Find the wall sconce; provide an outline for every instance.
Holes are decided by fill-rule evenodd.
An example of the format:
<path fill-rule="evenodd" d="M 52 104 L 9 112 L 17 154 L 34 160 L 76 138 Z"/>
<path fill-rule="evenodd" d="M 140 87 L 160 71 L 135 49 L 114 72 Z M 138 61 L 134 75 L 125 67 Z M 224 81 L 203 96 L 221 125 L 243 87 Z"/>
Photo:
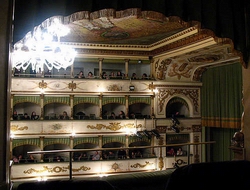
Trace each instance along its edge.
<path fill-rule="evenodd" d="M 134 91 L 135 90 L 135 86 L 134 85 L 130 85 L 129 87 L 129 91 Z"/>

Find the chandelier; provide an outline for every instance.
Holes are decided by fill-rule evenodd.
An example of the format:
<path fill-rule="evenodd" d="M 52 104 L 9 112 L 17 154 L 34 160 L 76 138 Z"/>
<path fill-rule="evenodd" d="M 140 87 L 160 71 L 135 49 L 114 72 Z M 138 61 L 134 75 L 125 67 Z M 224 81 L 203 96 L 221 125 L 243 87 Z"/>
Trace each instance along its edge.
<path fill-rule="evenodd" d="M 44 64 L 50 72 L 53 68 L 53 67 L 59 70 L 62 68 L 66 70 L 67 67 L 73 64 L 76 53 L 74 49 L 66 45 L 60 44 L 60 38 L 68 34 L 69 30 L 65 25 L 61 24 L 58 18 L 53 18 L 50 22 L 49 26 L 45 27 L 41 25 L 35 27 L 33 31 L 28 33 L 25 37 L 14 45 L 14 49 L 12 55 L 12 68 L 21 69 L 25 71 L 31 64 L 31 70 L 38 72 L 44 72 Z"/>

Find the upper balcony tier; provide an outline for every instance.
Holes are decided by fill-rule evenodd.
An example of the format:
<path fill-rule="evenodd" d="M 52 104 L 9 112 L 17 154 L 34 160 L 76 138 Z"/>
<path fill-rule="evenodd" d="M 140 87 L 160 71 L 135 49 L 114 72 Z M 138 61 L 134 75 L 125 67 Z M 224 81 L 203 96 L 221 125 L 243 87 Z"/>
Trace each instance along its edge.
<path fill-rule="evenodd" d="M 29 79 L 21 77 L 13 77 L 12 80 L 12 94 L 59 94 L 78 95 L 76 94 L 83 95 L 115 95 L 119 94 L 128 95 L 154 95 L 155 91 L 161 87 L 170 87 L 175 86 L 183 89 L 185 86 L 189 88 L 195 88 L 196 89 L 201 87 L 201 83 L 194 83 L 191 87 L 189 83 L 181 83 L 167 82 L 152 80 L 142 80 L 120 79 L 115 79 L 111 80 L 103 79 L 93 79 L 59 78 L 29 78 Z"/>

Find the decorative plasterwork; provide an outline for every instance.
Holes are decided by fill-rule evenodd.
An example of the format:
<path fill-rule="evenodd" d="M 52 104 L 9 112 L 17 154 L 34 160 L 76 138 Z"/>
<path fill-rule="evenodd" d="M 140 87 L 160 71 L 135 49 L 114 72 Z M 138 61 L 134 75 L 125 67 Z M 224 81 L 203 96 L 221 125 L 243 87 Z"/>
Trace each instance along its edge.
<path fill-rule="evenodd" d="M 46 82 L 45 83 L 43 79 L 42 82 L 39 82 L 39 88 L 44 89 L 48 88 L 47 87 L 47 83 Z"/>
<path fill-rule="evenodd" d="M 11 132 L 19 131 L 28 130 L 28 126 L 19 127 L 18 125 L 11 125 L 11 129 L 10 127 Z"/>
<path fill-rule="evenodd" d="M 130 166 L 132 168 L 143 168 L 149 165 L 151 165 L 155 163 L 150 163 L 147 161 L 145 161 L 145 164 L 143 164 L 137 163 Z"/>
<path fill-rule="evenodd" d="M 186 22 L 175 16 L 167 17 L 159 12 L 149 11 L 141 11 L 138 7 L 125 10 L 117 11 L 113 9 L 105 9 L 93 12 L 83 11 L 77 12 L 65 17 L 61 16 L 55 16 L 47 19 L 34 29 L 43 28 L 50 26 L 55 18 L 59 19 L 62 23 L 70 28 L 71 32 L 70 34 L 61 38 L 60 43 L 75 48 L 78 54 L 77 59 L 83 59 L 87 57 L 95 59 L 97 54 L 100 58 L 119 58 L 123 59 L 127 58 L 132 59 L 154 60 L 154 62 L 163 61 L 167 59 L 171 60 L 169 67 L 164 76 L 159 73 L 158 80 L 164 80 L 191 81 L 199 81 L 203 72 L 210 66 L 223 65 L 229 64 L 232 62 L 237 62 L 241 63 L 245 66 L 241 53 L 235 50 L 232 40 L 227 38 L 219 38 L 210 30 L 201 28 L 201 24 L 196 21 Z M 217 57 L 220 59 L 214 59 L 209 61 L 197 58 L 198 55 L 202 55 L 206 58 Z M 21 43 L 30 36 L 27 34 L 24 38 L 16 43 Z M 157 71 L 162 73 L 162 69 L 157 67 Z M 195 61 L 191 60 L 196 57 Z M 70 86 L 71 89 L 75 87 Z"/>
<path fill-rule="evenodd" d="M 201 125 L 192 125 L 192 128 L 193 132 L 201 132 L 202 130 Z"/>
<path fill-rule="evenodd" d="M 132 128 L 141 128 L 142 126 L 142 124 L 134 125 L 136 124 L 132 123 L 123 125 L 122 126 L 120 122 L 112 122 L 114 123 L 109 123 L 109 125 L 100 124 L 92 125 L 87 125 L 87 128 L 100 130 L 105 129 L 107 129 L 113 131 L 117 131 L 121 129 L 127 128 L 131 129 Z"/>
<path fill-rule="evenodd" d="M 68 167 L 63 167 L 57 166 L 53 167 L 43 166 L 43 169 L 39 170 L 32 168 L 29 169 L 22 172 L 25 174 L 40 173 L 40 174 L 45 172 L 54 173 L 61 173 L 68 172 L 70 168 L 69 169 L 69 165 Z M 77 172 L 90 170 L 91 169 L 90 167 L 82 166 L 78 168 L 72 168 L 72 172 Z"/>
<path fill-rule="evenodd" d="M 120 170 L 121 170 L 120 165 L 122 164 L 119 164 L 115 162 L 115 163 L 112 164 L 111 169 L 115 171 Z"/>
<path fill-rule="evenodd" d="M 175 95 L 178 96 L 184 96 L 188 98 L 192 102 L 192 106 L 193 106 L 195 112 L 199 112 L 199 89 L 195 89 L 189 88 L 191 89 L 184 88 L 186 89 L 174 88 L 168 88 L 162 89 L 164 88 L 158 88 L 157 98 L 158 102 L 157 101 L 158 113 L 159 113 L 163 112 L 164 108 L 164 106 L 166 103 L 166 99 L 167 99 Z"/>
<path fill-rule="evenodd" d="M 121 86 L 116 84 L 111 84 L 113 85 L 110 85 L 107 87 L 108 91 L 121 91 L 122 89 L 122 87 Z"/>

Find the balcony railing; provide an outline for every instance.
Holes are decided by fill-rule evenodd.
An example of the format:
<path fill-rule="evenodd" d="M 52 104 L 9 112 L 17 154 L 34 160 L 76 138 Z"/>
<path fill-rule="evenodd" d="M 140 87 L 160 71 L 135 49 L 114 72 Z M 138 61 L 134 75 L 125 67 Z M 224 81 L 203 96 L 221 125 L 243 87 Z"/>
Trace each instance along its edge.
<path fill-rule="evenodd" d="M 199 153 L 198 148 L 199 149 L 201 145 L 210 145 L 215 143 L 215 141 L 211 141 L 207 142 L 187 143 L 162 145 L 150 146 L 127 147 L 125 148 L 105 148 L 83 149 L 72 149 L 60 150 L 38 151 L 31 151 L 26 153 L 31 154 L 46 154 L 65 153 L 69 153 L 69 158 L 68 162 L 61 162 L 64 166 L 62 167 L 57 164 L 59 163 L 46 163 L 46 165 L 53 164 L 55 165 L 53 170 L 58 174 L 60 172 L 57 170 L 64 170 L 69 172 L 68 175 L 62 175 L 67 177 L 72 180 L 73 174 L 76 170 L 72 165 L 76 163 L 81 163 L 81 166 L 87 162 L 73 162 L 73 153 L 79 152 L 94 151 L 100 151 L 98 152 L 107 151 L 117 151 L 121 149 L 128 151 L 132 149 L 151 149 L 155 152 L 157 152 L 157 156 L 154 158 L 146 158 L 134 159 L 127 157 L 124 159 L 112 160 L 116 166 L 118 162 L 122 162 L 124 166 L 128 166 L 132 168 L 125 171 L 120 171 L 123 172 L 144 171 L 147 170 L 164 170 L 164 160 L 173 159 L 172 167 L 178 167 L 182 165 L 187 165 L 191 163 L 197 163 L 201 162 Z M 167 147 L 179 147 L 187 146 L 187 153 L 185 157 L 188 160 L 183 162 L 182 157 L 174 156 L 171 158 L 163 155 L 163 151 Z M 23 166 L 27 171 L 22 173 L 34 172 L 36 169 L 31 169 L 31 168 L 27 170 L 27 165 L 25 164 L 15 165 L 19 167 Z M 111 165 L 111 161 L 100 160 L 104 169 L 106 165 Z M 98 161 L 88 161 L 87 163 L 93 163 L 93 167 L 98 165 Z M 42 175 L 44 169 L 40 170 L 38 169 L 37 177 Z M 150 160 L 150 167 L 144 167 L 141 163 L 147 163 L 143 165 L 147 165 L 148 161 L 146 160 Z M 36 165 L 41 167 L 41 163 L 34 163 L 33 166 Z M 191 146 L 195 146 L 192 148 L 193 152 L 189 151 Z M 93 171 L 92 174 L 94 173 L 96 174 L 99 172 Z M 61 176 L 56 176 L 50 175 L 56 178 Z M 102 173 L 104 174 L 105 172 L 103 169 Z M 117 171 L 113 173 L 120 173 Z M 68 163 L 68 166 L 64 165 Z M 111 172 L 106 172 L 109 173 Z"/>

